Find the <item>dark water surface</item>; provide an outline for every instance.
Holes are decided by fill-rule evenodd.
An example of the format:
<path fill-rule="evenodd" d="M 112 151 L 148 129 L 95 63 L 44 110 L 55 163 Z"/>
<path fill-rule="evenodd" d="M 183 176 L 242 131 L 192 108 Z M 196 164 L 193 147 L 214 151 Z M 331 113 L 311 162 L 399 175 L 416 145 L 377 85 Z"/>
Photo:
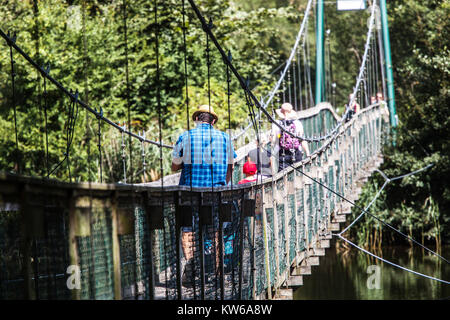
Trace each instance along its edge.
<path fill-rule="evenodd" d="M 342 249 L 342 240 L 333 240 L 330 248 L 326 250 L 326 255 L 320 258 L 320 265 L 312 267 L 312 274 L 303 278 L 303 285 L 294 291 L 294 300 L 333 299 L 360 300 L 401 300 L 418 299 L 423 300 L 450 299 L 450 285 L 426 278 L 397 268 L 372 257 L 352 247 L 347 250 Z M 450 264 L 443 260 L 423 250 L 419 247 L 413 250 L 409 247 L 392 247 L 386 246 L 381 252 L 368 250 L 385 259 L 409 269 L 443 280 L 450 281 Z M 450 261 L 450 246 L 446 246 L 440 251 L 440 255 Z M 434 251 L 435 247 L 428 247 Z"/>

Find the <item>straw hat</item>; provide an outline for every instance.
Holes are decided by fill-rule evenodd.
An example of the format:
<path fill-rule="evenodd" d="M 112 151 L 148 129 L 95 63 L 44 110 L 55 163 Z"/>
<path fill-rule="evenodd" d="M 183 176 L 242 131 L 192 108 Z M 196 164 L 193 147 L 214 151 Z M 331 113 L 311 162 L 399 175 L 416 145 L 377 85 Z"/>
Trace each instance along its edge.
<path fill-rule="evenodd" d="M 297 112 L 293 110 L 293 106 L 289 103 L 283 103 L 280 109 L 276 109 L 275 111 L 280 118 L 283 119 L 289 120 L 293 120 L 297 119 Z"/>
<path fill-rule="evenodd" d="M 211 114 L 215 119 L 216 124 L 218 120 L 218 117 L 216 113 L 214 112 L 213 107 L 211 107 L 208 105 L 202 105 L 198 107 L 198 109 L 192 114 L 192 118 L 194 122 L 195 121 L 197 116 L 201 113 L 206 113 L 204 112 Z"/>

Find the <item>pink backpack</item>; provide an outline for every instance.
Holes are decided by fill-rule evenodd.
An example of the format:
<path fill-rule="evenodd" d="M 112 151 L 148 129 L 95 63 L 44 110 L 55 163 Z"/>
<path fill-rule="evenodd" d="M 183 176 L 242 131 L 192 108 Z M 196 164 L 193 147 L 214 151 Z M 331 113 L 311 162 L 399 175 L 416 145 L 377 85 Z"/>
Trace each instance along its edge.
<path fill-rule="evenodd" d="M 301 143 L 299 139 L 293 137 L 284 131 L 283 131 L 280 137 L 279 143 L 281 148 L 287 150 L 292 150 L 297 149 L 299 148 Z M 296 128 L 295 124 L 293 120 L 283 120 L 283 125 L 285 129 L 294 135 L 296 135 Z"/>

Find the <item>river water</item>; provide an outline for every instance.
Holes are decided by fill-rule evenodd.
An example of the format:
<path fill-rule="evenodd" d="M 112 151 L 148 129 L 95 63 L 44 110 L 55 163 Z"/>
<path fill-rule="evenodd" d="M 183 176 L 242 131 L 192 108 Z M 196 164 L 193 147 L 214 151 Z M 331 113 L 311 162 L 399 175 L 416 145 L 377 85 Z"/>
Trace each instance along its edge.
<path fill-rule="evenodd" d="M 408 300 L 412 299 L 427 300 L 450 299 L 450 285 L 416 275 L 375 259 L 353 247 L 344 249 L 342 240 L 333 240 L 330 248 L 326 250 L 326 255 L 320 258 L 320 266 L 312 266 L 312 275 L 303 276 L 303 285 L 294 291 L 294 300 L 320 300 L 324 299 L 331 300 L 339 299 L 352 300 Z M 380 251 L 372 251 L 383 258 L 406 268 L 443 280 L 450 281 L 450 264 L 434 255 L 424 252 L 420 247 L 412 249 L 408 246 L 400 247 L 386 246 Z M 440 255 L 450 261 L 450 246 L 446 246 L 440 251 Z M 429 247 L 433 252 L 435 247 Z"/>

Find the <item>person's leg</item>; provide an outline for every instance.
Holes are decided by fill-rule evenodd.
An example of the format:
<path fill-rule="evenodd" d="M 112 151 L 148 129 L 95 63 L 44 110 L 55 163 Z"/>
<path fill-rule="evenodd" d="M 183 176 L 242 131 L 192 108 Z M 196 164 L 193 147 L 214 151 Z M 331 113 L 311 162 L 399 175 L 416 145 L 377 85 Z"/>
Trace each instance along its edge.
<path fill-rule="evenodd" d="M 183 229 L 181 241 L 184 256 L 185 260 L 182 266 L 182 270 L 181 272 L 183 285 L 188 286 L 192 285 L 194 266 L 193 267 L 194 259 L 194 247 L 193 249 L 194 232 L 192 232 L 192 228 L 187 227 Z"/>
<path fill-rule="evenodd" d="M 291 166 L 289 165 L 292 165 L 293 161 L 293 156 L 286 153 L 283 155 L 279 157 L 283 159 L 281 160 L 280 158 L 279 172 L 284 169 Z"/>
<path fill-rule="evenodd" d="M 218 275 L 220 270 L 220 251 L 221 253 L 219 238 L 219 233 L 218 229 L 215 233 L 216 255 L 215 253 L 216 263 L 215 274 Z M 222 248 L 222 253 L 223 251 L 223 246 Z"/>
<path fill-rule="evenodd" d="M 301 149 L 301 147 L 298 149 L 296 149 L 295 156 L 295 162 L 297 162 L 301 161 L 303 157 L 303 153 Z"/>
<path fill-rule="evenodd" d="M 283 151 L 280 150 L 279 155 L 279 161 L 278 161 L 279 163 L 278 172 L 282 171 L 286 166 L 286 156 Z"/>
<path fill-rule="evenodd" d="M 192 246 L 193 236 L 193 232 L 191 231 L 183 231 L 182 234 L 182 243 L 183 253 L 186 260 L 187 261 L 191 260 L 193 257 L 193 250 Z"/>

